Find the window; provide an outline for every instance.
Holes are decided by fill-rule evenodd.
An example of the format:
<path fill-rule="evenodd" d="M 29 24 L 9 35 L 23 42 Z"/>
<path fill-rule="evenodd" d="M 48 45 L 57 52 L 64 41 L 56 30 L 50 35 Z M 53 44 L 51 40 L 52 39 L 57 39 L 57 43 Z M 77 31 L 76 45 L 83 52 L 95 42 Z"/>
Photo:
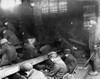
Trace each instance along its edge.
<path fill-rule="evenodd" d="M 57 0 L 49 0 L 49 3 L 50 13 L 57 13 L 58 9 L 57 8 Z"/>
<path fill-rule="evenodd" d="M 59 0 L 59 12 L 61 13 L 62 12 L 66 12 L 67 10 L 67 0 Z"/>
<path fill-rule="evenodd" d="M 45 0 L 41 1 L 42 13 L 48 13 L 49 11 L 49 6 L 48 8 L 49 3 L 48 5 L 48 0 Z"/>
<path fill-rule="evenodd" d="M 67 0 L 43 0 L 41 1 L 42 9 L 42 13 L 58 13 L 59 10 L 59 13 L 66 12 L 67 10 Z"/>

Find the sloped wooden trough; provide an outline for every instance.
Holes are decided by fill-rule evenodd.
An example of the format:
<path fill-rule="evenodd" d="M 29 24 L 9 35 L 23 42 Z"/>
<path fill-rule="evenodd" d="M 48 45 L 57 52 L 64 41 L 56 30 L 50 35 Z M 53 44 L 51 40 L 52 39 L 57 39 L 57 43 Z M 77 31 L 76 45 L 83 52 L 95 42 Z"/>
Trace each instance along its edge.
<path fill-rule="evenodd" d="M 24 61 L 20 63 L 9 66 L 5 66 L 1 68 L 0 69 L 0 79 L 4 78 L 17 72 L 20 71 L 20 65 L 24 63 L 31 63 L 33 65 L 37 64 L 47 59 L 47 55 L 43 55 L 45 56 L 42 56 L 28 60 Z"/>

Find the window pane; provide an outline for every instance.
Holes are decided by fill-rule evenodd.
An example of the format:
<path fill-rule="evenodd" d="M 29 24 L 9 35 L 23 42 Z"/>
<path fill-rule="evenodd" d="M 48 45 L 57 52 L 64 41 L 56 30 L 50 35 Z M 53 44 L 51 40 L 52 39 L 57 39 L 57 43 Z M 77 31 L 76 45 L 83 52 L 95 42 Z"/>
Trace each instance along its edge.
<path fill-rule="evenodd" d="M 57 13 L 57 0 L 51 0 L 48 2 L 50 2 L 49 5 L 51 14 L 52 13 Z"/>
<path fill-rule="evenodd" d="M 57 13 L 59 10 L 60 13 L 68 11 L 67 10 L 67 0 L 43 0 L 41 1 L 42 9 L 42 13 Z"/>
<path fill-rule="evenodd" d="M 67 10 L 67 0 L 59 0 L 59 12 L 66 12 Z"/>
<path fill-rule="evenodd" d="M 48 4 L 49 6 L 48 1 L 49 0 L 43 0 L 41 1 L 42 13 L 48 13 L 49 11 Z"/>

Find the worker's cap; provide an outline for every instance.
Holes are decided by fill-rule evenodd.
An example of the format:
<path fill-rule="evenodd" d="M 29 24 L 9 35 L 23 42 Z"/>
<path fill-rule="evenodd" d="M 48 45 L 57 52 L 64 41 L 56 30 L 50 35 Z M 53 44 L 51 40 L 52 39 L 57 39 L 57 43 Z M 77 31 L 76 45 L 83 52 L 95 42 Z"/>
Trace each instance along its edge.
<path fill-rule="evenodd" d="M 33 70 L 33 68 L 32 64 L 28 63 L 23 63 L 25 64 L 20 65 L 20 69 L 23 71 L 30 71 L 32 68 Z"/>
<path fill-rule="evenodd" d="M 65 56 L 68 57 L 70 53 L 71 50 L 69 49 L 65 49 L 64 52 Z"/>
<path fill-rule="evenodd" d="M 7 39 L 4 38 L 0 40 L 1 45 L 2 44 L 7 43 L 9 43 Z"/>
<path fill-rule="evenodd" d="M 51 56 L 55 54 L 57 54 L 57 52 L 53 51 L 51 52 L 47 55 Z"/>
<path fill-rule="evenodd" d="M 70 49 L 65 49 L 64 51 L 70 52 Z"/>

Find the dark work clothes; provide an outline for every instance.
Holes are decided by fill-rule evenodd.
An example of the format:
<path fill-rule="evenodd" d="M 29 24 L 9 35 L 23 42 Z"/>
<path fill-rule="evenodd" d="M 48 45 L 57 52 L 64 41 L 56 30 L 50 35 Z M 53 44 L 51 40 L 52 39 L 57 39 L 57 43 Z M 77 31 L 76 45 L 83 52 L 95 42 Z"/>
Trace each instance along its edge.
<path fill-rule="evenodd" d="M 7 27 L 1 27 L 0 30 L 0 39 L 4 38 L 3 37 L 3 30 L 7 29 L 5 28 Z"/>
<path fill-rule="evenodd" d="M 38 56 L 39 56 L 39 54 L 36 48 L 34 48 L 31 46 L 27 44 L 25 47 L 24 45 L 23 56 L 22 58 L 25 59 L 29 59 L 34 58 Z"/>
<path fill-rule="evenodd" d="M 61 40 L 60 49 L 62 50 L 66 49 L 70 49 L 71 50 L 71 54 L 75 55 L 74 54 L 74 52 L 75 52 L 72 47 L 73 47 L 71 43 L 65 39 L 63 37 Z"/>
<path fill-rule="evenodd" d="M 95 71 L 95 67 L 94 62 L 95 61 L 91 60 L 89 62 L 92 68 L 92 71 Z"/>
<path fill-rule="evenodd" d="M 68 70 L 66 65 L 60 57 L 58 57 L 54 60 L 54 64 L 49 71 L 43 73 L 47 76 L 47 79 L 62 79 L 65 74 L 66 74 Z"/>
<path fill-rule="evenodd" d="M 95 33 L 96 33 L 95 30 L 96 29 L 95 26 L 92 26 L 89 31 L 89 46 L 90 52 L 92 50 L 93 52 L 94 48 L 94 45 L 97 45 L 97 41 Z"/>
<path fill-rule="evenodd" d="M 27 78 L 23 76 L 18 73 L 14 74 L 8 77 L 10 79 L 27 79 Z"/>
<path fill-rule="evenodd" d="M 2 53 L 1 63 L 0 61 L 0 66 L 7 65 L 7 64 L 11 64 L 11 63 L 16 61 L 17 57 L 17 53 L 15 47 L 13 45 L 9 44 L 6 44 L 2 45 L 2 50 L 4 51 L 0 52 L 1 55 Z"/>
<path fill-rule="evenodd" d="M 47 69 L 50 70 L 54 63 L 49 59 L 46 60 L 38 64 L 33 66 L 35 69 L 39 70 L 43 70 Z"/>
<path fill-rule="evenodd" d="M 97 45 L 98 47 L 99 43 L 98 36 L 96 36 L 96 26 L 92 26 L 89 31 L 89 45 L 90 55 L 91 55 L 95 52 L 96 52 L 92 58 L 90 59 L 95 60 L 96 56 L 97 53 L 98 55 L 98 52 L 96 51 L 94 46 Z"/>
<path fill-rule="evenodd" d="M 16 34 L 17 34 L 18 30 L 16 33 L 16 28 L 15 27 L 12 23 L 8 22 L 7 28 Z"/>
<path fill-rule="evenodd" d="M 96 32 L 96 27 L 94 26 L 92 26 L 89 31 L 89 44 L 90 56 L 95 52 L 96 52 L 93 56 L 89 62 L 92 67 L 92 70 L 95 71 L 96 69 L 95 70 L 94 60 L 95 62 L 97 52 L 95 51 L 94 46 L 95 45 L 97 45 L 97 40 L 95 34 L 96 36 L 95 32 L 96 34 L 95 30 Z"/>
<path fill-rule="evenodd" d="M 6 38 L 10 43 L 14 45 L 18 45 L 20 42 L 16 35 L 15 34 L 15 33 L 9 30 L 6 30 L 5 34 L 4 32 L 4 38 Z"/>
<path fill-rule="evenodd" d="M 68 72 L 71 73 L 72 73 L 75 68 L 77 64 L 76 60 L 72 54 L 68 54 L 70 55 L 68 57 L 64 57 L 62 58 L 65 63 L 66 64 L 68 68 Z"/>
<path fill-rule="evenodd" d="M 52 49 L 52 47 L 51 46 L 47 44 L 48 45 L 45 45 L 40 48 L 40 52 L 43 54 L 45 54 L 49 53 Z"/>
<path fill-rule="evenodd" d="M 33 19 L 33 15 L 32 12 L 33 14 L 32 10 L 33 11 L 29 4 L 27 3 L 22 3 L 24 4 L 20 4 L 16 9 L 18 10 L 16 10 L 18 13 L 20 20 L 20 28 L 19 26 L 21 34 L 24 33 L 24 34 L 22 39 L 26 39 L 29 37 L 27 36 L 33 34 L 33 32 L 34 28 L 33 30 L 34 25 L 32 19 Z"/>

